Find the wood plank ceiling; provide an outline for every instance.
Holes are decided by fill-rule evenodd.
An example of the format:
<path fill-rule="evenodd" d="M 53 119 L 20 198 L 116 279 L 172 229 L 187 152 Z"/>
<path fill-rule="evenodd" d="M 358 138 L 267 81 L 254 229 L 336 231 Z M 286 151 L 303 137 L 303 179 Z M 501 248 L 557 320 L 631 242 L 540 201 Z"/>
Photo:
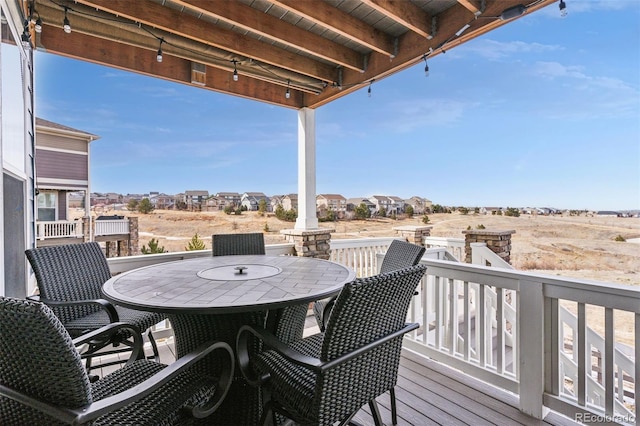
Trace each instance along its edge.
<path fill-rule="evenodd" d="M 16 0 L 21 2 L 29 21 L 30 41 L 39 50 L 282 106 L 296 108 L 321 106 L 443 52 L 550 4 L 557 0 L 536 0 L 524 5 L 516 0 L 129 0 Z M 68 33 L 63 30 L 65 15 L 72 30 Z M 159 49 L 162 53 L 162 63 L 156 59 Z"/>

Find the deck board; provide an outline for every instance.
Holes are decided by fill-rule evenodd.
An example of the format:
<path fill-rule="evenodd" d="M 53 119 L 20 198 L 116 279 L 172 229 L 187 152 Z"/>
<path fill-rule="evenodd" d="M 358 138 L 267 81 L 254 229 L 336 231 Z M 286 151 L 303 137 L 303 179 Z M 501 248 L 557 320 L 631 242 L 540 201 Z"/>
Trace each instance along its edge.
<path fill-rule="evenodd" d="M 567 426 L 579 424 L 557 413 L 551 413 L 542 421 L 531 417 L 519 411 L 517 396 L 471 377 L 435 361 L 427 359 L 408 350 L 403 350 L 396 389 L 398 409 L 398 426 L 462 425 L 518 425 Z M 168 364 L 175 360 L 173 337 L 158 341 L 161 362 Z M 388 392 L 376 398 L 384 424 L 391 425 L 390 398 Z M 367 405 L 355 417 L 356 421 L 366 426 L 374 424 Z M 106 374 L 115 367 L 108 367 L 94 374 Z M 148 344 L 144 351 L 149 355 L 151 352 Z M 305 335 L 318 329 L 309 328 Z M 316 324 L 309 321 L 311 328 Z"/>

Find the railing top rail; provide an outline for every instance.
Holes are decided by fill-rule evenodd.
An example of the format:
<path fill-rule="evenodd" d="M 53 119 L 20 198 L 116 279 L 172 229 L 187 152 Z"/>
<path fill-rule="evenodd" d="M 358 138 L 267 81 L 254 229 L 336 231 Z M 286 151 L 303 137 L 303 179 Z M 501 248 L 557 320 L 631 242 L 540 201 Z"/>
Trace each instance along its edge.
<path fill-rule="evenodd" d="M 543 274 L 483 266 L 442 260 L 427 259 L 421 261 L 428 266 L 427 274 L 434 275 L 444 275 L 444 271 L 452 271 L 447 276 L 457 279 L 488 285 L 493 285 L 506 288 L 518 289 L 523 282 L 538 282 L 543 284 L 545 297 L 569 300 L 640 313 L 640 288 L 626 285 L 600 282 L 592 280 L 573 278 L 567 278 Z"/>
<path fill-rule="evenodd" d="M 376 238 L 372 238 L 340 239 L 332 239 L 330 242 L 331 247 L 352 247 L 371 246 L 375 246 L 385 244 L 390 244 L 393 240 L 402 238 L 396 237 L 380 237 Z"/>

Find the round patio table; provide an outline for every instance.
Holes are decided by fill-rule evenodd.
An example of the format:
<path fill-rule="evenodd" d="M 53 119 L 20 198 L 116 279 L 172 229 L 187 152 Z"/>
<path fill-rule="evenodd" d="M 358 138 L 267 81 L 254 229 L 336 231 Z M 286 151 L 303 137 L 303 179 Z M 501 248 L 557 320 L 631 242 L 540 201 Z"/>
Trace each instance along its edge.
<path fill-rule="evenodd" d="M 216 256 L 162 263 L 140 268 L 117 275 L 106 282 L 103 287 L 104 296 L 113 303 L 133 309 L 167 313 L 175 334 L 177 356 L 181 357 L 208 340 L 215 339 L 227 342 L 234 348 L 237 330 L 245 324 L 266 327 L 284 342 L 302 337 L 308 303 L 337 294 L 344 284 L 355 279 L 355 271 L 334 262 L 308 257 L 252 255 Z M 211 417 L 213 424 L 257 424 L 261 415 L 262 397 L 261 389 L 249 386 L 237 370 L 234 382 L 222 405 Z M 206 361 L 196 366 L 205 374 L 218 374 L 221 366 L 210 356 Z M 261 350 L 256 342 L 255 352 Z"/>

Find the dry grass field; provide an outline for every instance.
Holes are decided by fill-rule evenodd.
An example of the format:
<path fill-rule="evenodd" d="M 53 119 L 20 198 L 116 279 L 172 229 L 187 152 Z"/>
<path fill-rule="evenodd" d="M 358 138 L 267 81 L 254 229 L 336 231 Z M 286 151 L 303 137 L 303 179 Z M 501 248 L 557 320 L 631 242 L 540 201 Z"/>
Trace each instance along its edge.
<path fill-rule="evenodd" d="M 432 236 L 463 238 L 462 231 L 482 225 L 488 230 L 516 230 L 512 238 L 512 263 L 517 269 L 624 284 L 640 285 L 640 244 L 628 241 L 634 239 L 640 239 L 640 218 L 616 218 L 577 216 L 533 216 L 525 215 L 518 217 L 453 214 L 429 214 Z M 255 212 L 245 212 L 241 215 L 227 215 L 222 212 L 206 212 L 200 213 L 158 210 L 150 214 L 134 214 L 139 217 L 140 245 L 145 244 L 152 238 L 156 238 L 167 251 L 182 251 L 196 232 L 210 248 L 210 236 L 215 233 L 238 232 L 264 232 L 267 245 L 284 242 L 279 230 L 293 228 L 294 223 L 281 221 L 271 214 L 262 217 Z M 395 220 L 386 218 L 372 219 L 364 221 L 340 221 L 320 224 L 320 226 L 335 229 L 332 239 L 394 236 L 393 227 L 405 225 L 423 225 L 421 216 L 410 219 Z M 618 235 L 624 237 L 628 242 L 614 241 Z"/>
<path fill-rule="evenodd" d="M 462 231 L 482 225 L 488 230 L 513 230 L 511 262 L 517 269 L 561 276 L 580 278 L 604 282 L 640 286 L 640 218 L 630 218 L 578 216 L 535 216 L 523 215 L 519 217 L 453 214 L 430 214 L 431 236 L 463 238 Z M 294 223 L 281 221 L 272 214 L 260 216 L 255 212 L 245 212 L 241 215 L 227 215 L 222 212 L 212 212 L 198 213 L 160 210 L 149 214 L 134 214 L 139 217 L 140 245 L 145 244 L 152 238 L 156 238 L 167 251 L 184 251 L 192 236 L 198 233 L 209 249 L 212 234 L 234 232 L 264 232 L 267 244 L 283 243 L 284 239 L 279 230 L 293 228 Z M 384 218 L 361 221 L 342 221 L 320 224 L 321 227 L 335 229 L 331 239 L 396 236 L 393 227 L 405 225 L 424 225 L 421 217 L 395 220 Z M 616 340 L 633 346 L 633 315 L 616 313 Z M 603 334 L 604 309 L 588 307 L 589 326 Z M 619 235 L 625 238 L 626 242 L 614 241 Z M 575 311 L 575 304 L 566 304 L 569 309 Z"/>

